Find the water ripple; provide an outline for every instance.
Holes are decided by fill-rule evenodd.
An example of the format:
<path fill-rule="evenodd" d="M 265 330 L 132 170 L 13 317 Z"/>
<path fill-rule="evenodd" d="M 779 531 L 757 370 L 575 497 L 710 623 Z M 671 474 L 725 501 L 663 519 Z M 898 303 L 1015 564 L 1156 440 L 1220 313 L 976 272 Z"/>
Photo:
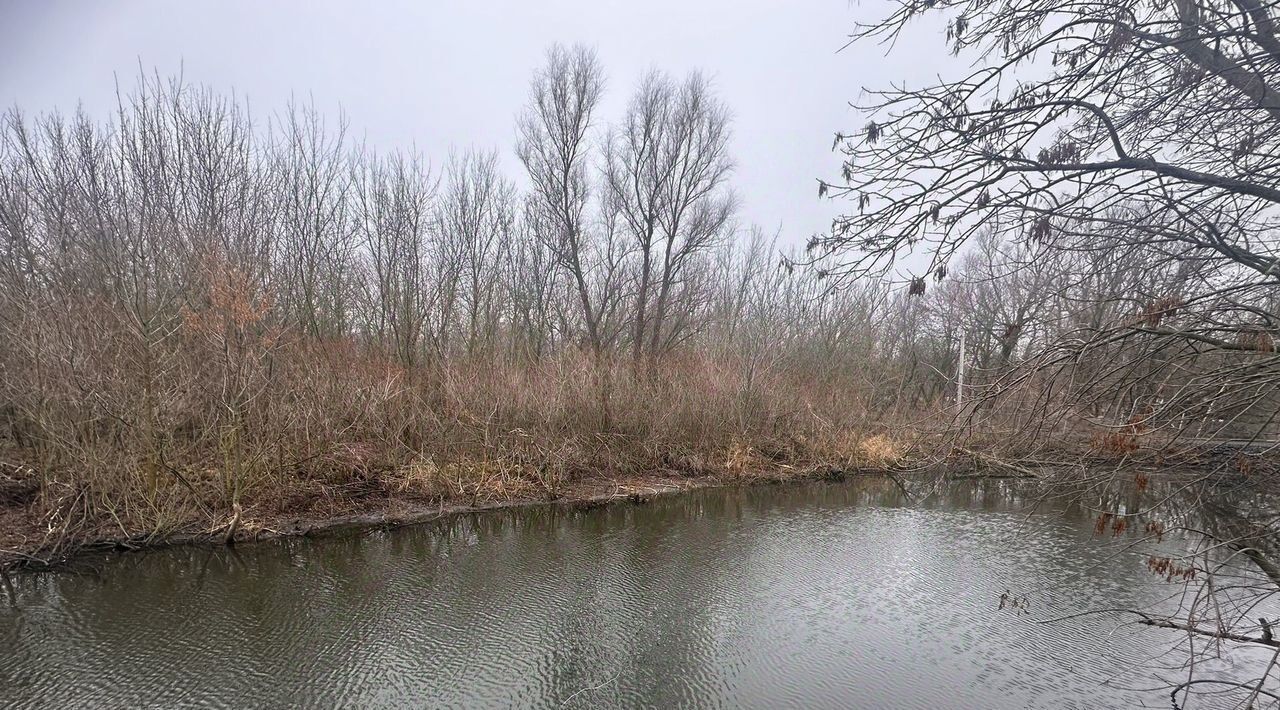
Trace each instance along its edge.
<path fill-rule="evenodd" d="M 1148 575 L 1139 561 L 1092 537 L 1091 522 L 1051 513 L 1030 519 L 992 496 L 969 496 L 978 506 L 939 503 L 927 508 L 867 505 L 867 491 L 855 484 L 708 491 L 642 506 L 579 511 L 544 509 L 460 517 L 438 525 L 319 541 L 288 541 L 235 551 L 185 549 L 113 559 L 98 576 L 63 573 L 19 578 L 19 606 L 0 610 L 0 688 L 6 708 L 200 707 L 408 707 L 1057 708 L 1168 707 L 1167 694 L 1154 688 L 1163 680 L 1150 662 L 1177 640 L 1161 632 L 1098 619 L 1044 626 L 1031 620 L 1086 608 L 1158 604 L 1175 589 Z M 1031 615 L 997 608 L 1006 589 L 1027 590 Z M 1245 658 L 1228 657 L 1219 664 L 1224 674 L 1238 673 Z"/>

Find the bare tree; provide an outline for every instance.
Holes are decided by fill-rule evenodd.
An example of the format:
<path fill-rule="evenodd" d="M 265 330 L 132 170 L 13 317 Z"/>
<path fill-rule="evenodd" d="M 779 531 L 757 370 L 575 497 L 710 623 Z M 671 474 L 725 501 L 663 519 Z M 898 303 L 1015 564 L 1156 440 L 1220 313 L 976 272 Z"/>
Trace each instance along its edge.
<path fill-rule="evenodd" d="M 662 201 L 657 220 L 662 240 L 662 259 L 650 338 L 650 351 L 657 355 L 678 338 L 679 328 L 670 328 L 666 321 L 670 314 L 673 289 L 686 275 L 687 268 L 697 256 L 726 234 L 735 208 L 735 198 L 725 185 L 733 164 L 728 155 L 729 117 L 727 108 L 712 96 L 709 81 L 699 73 L 689 76 L 674 94 L 669 127 L 660 147 L 664 166 L 661 179 Z"/>
<path fill-rule="evenodd" d="M 32 519 L 52 541 L 218 530 L 229 540 L 246 521 L 267 524 L 287 506 L 366 506 L 400 493 L 426 501 L 547 492 L 585 471 L 632 471 L 762 463 L 755 449 L 794 450 L 798 462 L 849 454 L 848 433 L 906 377 L 892 329 L 884 326 L 885 287 L 839 290 L 822 274 L 790 270 L 777 263 L 776 243 L 757 229 L 741 240 L 734 224 L 728 111 L 698 73 L 679 81 L 655 72 L 640 84 L 626 116 L 605 135 L 598 131 L 603 72 L 590 50 L 554 48 L 534 80 L 516 146 L 530 183 L 520 190 L 500 172 L 498 154 L 476 149 L 455 155 L 438 174 L 417 153 L 382 153 L 348 143 L 345 119 L 327 120 L 310 104 L 295 103 L 259 128 L 240 99 L 172 80 L 144 77 L 110 120 L 8 113 L 0 127 L 0 446 L 39 481 Z M 622 378 L 624 353 L 650 376 Z"/>
<path fill-rule="evenodd" d="M 313 105 L 292 104 L 278 123 L 280 134 L 273 148 L 273 165 L 280 184 L 281 236 L 278 242 L 282 251 L 277 262 L 282 272 L 277 286 L 298 324 L 311 336 L 332 338 L 346 334 L 355 231 L 349 208 L 350 171 L 346 169 L 345 118 L 341 119 L 336 130 L 331 132 L 322 116 Z"/>
<path fill-rule="evenodd" d="M 670 173 L 675 167 L 671 160 L 672 154 L 667 148 L 667 132 L 672 129 L 673 87 L 669 77 L 657 72 L 650 72 L 641 82 L 631 100 L 621 125 L 610 131 L 604 150 L 606 198 L 610 207 L 620 215 L 635 245 L 640 263 L 633 318 L 632 339 L 633 358 L 638 362 L 643 354 L 648 334 L 648 308 L 651 297 L 655 253 L 660 229 L 659 221 L 667 196 L 665 189 L 670 182 Z"/>
<path fill-rule="evenodd" d="M 405 365 L 415 365 L 427 345 L 425 329 L 437 291 L 430 279 L 429 253 L 436 183 L 422 157 L 396 154 L 384 159 L 372 154 L 360 156 L 353 166 L 353 194 L 356 204 L 356 216 L 363 242 L 363 254 L 367 262 L 368 275 L 363 284 L 366 306 L 362 309 L 373 337 L 394 351 Z"/>
<path fill-rule="evenodd" d="M 539 236 L 550 248 L 558 265 L 567 272 L 576 290 L 588 341 L 593 350 L 600 353 L 605 345 L 601 319 L 600 295 L 591 289 L 590 277 L 593 236 L 590 232 L 588 206 L 591 194 L 589 177 L 590 133 L 604 86 L 603 72 L 594 52 L 580 45 L 570 49 L 557 45 L 548 51 L 545 65 L 536 74 L 532 83 L 529 103 L 519 122 L 517 152 L 531 180 Z"/>
<path fill-rule="evenodd" d="M 565 313 L 567 296 L 572 288 L 564 277 L 564 271 L 557 267 L 553 250 L 537 235 L 550 227 L 536 225 L 539 213 L 536 201 L 526 197 L 520 217 L 514 226 L 512 243 L 507 253 L 505 288 L 510 307 L 513 351 L 535 362 L 550 351 L 562 331 L 560 326 L 567 318 Z"/>
<path fill-rule="evenodd" d="M 460 303 L 465 323 L 466 352 L 470 355 L 495 347 L 499 326 L 502 292 L 500 278 L 514 230 L 515 190 L 500 174 L 497 167 L 497 154 L 469 151 L 452 158 L 447 169 L 446 183 L 438 218 L 442 251 L 449 262 L 457 264 L 461 280 Z"/>

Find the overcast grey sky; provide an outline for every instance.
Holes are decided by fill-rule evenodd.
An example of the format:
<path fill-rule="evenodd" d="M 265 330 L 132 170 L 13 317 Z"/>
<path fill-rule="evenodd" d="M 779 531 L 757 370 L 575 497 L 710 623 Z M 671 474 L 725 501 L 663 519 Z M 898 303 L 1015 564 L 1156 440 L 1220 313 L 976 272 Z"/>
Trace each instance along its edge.
<path fill-rule="evenodd" d="M 182 70 L 187 80 L 247 96 L 259 121 L 294 95 L 313 96 L 318 106 L 332 116 L 340 105 L 349 116 L 353 133 L 380 150 L 415 145 L 440 166 L 452 147 L 497 148 L 513 178 L 520 170 L 513 153 L 515 119 L 526 99 L 529 80 L 549 44 L 583 42 L 597 49 L 610 80 L 601 120 L 616 121 L 636 81 L 651 67 L 680 75 L 696 67 L 709 74 L 734 115 L 735 186 L 742 199 L 742 222 L 782 228 L 786 243 L 801 243 L 811 233 L 828 229 L 832 216 L 847 205 L 817 200 L 815 177 L 836 177 L 840 164 L 830 150 L 832 133 L 856 129 L 848 102 L 857 99 L 862 87 L 929 80 L 945 57 L 938 26 L 916 28 L 887 60 L 882 46 L 858 45 L 837 54 L 856 22 L 886 10 L 887 2 L 839 0 L 527 0 L 354 2 L 117 0 L 113 2 L 0 0 L 0 103 L 35 113 L 57 108 L 70 113 L 79 101 L 92 114 L 106 117 L 114 99 L 114 74 L 129 89 L 139 66 L 168 75 Z"/>

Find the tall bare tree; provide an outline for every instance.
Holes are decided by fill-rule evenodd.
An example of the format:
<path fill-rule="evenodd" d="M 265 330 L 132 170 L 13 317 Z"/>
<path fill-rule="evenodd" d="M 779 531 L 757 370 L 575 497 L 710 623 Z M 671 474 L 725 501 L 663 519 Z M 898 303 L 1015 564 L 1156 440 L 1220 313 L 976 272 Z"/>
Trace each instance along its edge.
<path fill-rule="evenodd" d="M 367 153 L 354 162 L 352 192 L 356 206 L 356 217 L 368 273 L 363 283 L 366 306 L 362 309 L 373 337 L 394 351 L 405 365 L 415 365 L 427 347 L 425 330 L 438 289 L 431 281 L 430 248 L 434 215 L 436 182 L 423 159 L 419 156 L 395 154 L 385 158 Z"/>
<path fill-rule="evenodd" d="M 288 304 L 294 319 L 310 336 L 331 338 L 343 335 L 348 331 L 349 301 L 356 230 L 350 209 L 351 174 L 347 168 L 346 119 L 341 117 L 336 130 L 331 130 L 315 106 L 293 102 L 278 123 L 279 135 L 273 149 L 273 162 L 281 190 L 279 196 L 281 215 L 279 227 L 283 231 L 278 265 L 282 272 L 278 285 L 279 292 Z"/>
<path fill-rule="evenodd" d="M 513 238 L 515 213 L 515 189 L 498 171 L 498 157 L 495 151 L 485 154 L 469 151 L 452 157 L 447 170 L 445 188 L 439 211 L 439 221 L 441 248 L 447 260 L 458 265 L 458 274 L 461 280 L 460 304 L 466 326 L 464 334 L 467 354 L 473 355 L 482 350 L 489 350 L 495 345 L 503 294 L 500 284 L 501 272 Z"/>
<path fill-rule="evenodd" d="M 687 276 L 687 268 L 695 258 L 724 236 L 730 227 L 736 201 L 726 184 L 733 165 L 728 153 L 729 115 L 727 108 L 712 95 L 709 81 L 701 74 L 693 73 L 674 92 L 669 127 L 660 148 L 664 167 L 660 184 L 663 197 L 657 220 L 662 241 L 661 266 L 650 336 L 650 351 L 656 355 L 677 340 L 680 330 L 667 323 L 674 288 Z"/>
<path fill-rule="evenodd" d="M 550 248 L 558 265 L 566 271 L 576 290 L 588 342 L 593 350 L 600 352 L 605 346 L 600 303 L 601 295 L 593 291 L 590 276 L 593 241 L 589 222 L 590 180 L 590 133 L 604 88 L 603 70 L 595 53 L 583 46 L 568 48 L 556 44 L 548 51 L 545 65 L 536 73 L 531 86 L 529 103 L 519 121 L 517 152 L 531 180 L 539 236 Z"/>

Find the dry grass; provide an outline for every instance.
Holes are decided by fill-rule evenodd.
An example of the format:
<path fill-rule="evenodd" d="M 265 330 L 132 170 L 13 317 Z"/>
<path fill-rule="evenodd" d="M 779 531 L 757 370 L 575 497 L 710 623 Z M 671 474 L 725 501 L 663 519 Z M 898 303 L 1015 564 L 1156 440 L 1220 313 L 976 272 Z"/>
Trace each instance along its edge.
<path fill-rule="evenodd" d="M 856 449 L 861 465 L 872 468 L 889 468 L 899 465 L 905 457 L 906 447 L 902 442 L 891 438 L 886 435 L 878 434 L 857 442 Z"/>
<path fill-rule="evenodd" d="M 224 341 L 186 336 L 161 354 L 163 374 L 148 384 L 134 367 L 102 368 L 50 357 L 66 371 L 28 390 L 12 389 L 5 459 L 23 463 L 40 491 L 24 508 L 25 538 L 7 542 L 27 549 L 64 541 L 205 531 L 226 525 L 235 506 L 243 508 L 246 527 L 267 527 L 289 517 L 321 518 L 409 503 L 478 505 L 507 500 L 562 498 L 583 482 L 653 476 L 681 479 L 803 473 L 822 466 L 867 468 L 896 465 L 906 446 L 885 434 L 867 435 L 866 411 L 855 398 L 833 396 L 832 392 L 857 392 L 855 383 L 818 382 L 797 368 L 746 379 L 744 365 L 728 357 L 698 352 L 637 372 L 626 358 L 600 360 L 572 351 L 531 363 L 501 358 L 463 359 L 410 368 L 354 343 L 293 341 L 272 333 L 229 355 Z"/>

